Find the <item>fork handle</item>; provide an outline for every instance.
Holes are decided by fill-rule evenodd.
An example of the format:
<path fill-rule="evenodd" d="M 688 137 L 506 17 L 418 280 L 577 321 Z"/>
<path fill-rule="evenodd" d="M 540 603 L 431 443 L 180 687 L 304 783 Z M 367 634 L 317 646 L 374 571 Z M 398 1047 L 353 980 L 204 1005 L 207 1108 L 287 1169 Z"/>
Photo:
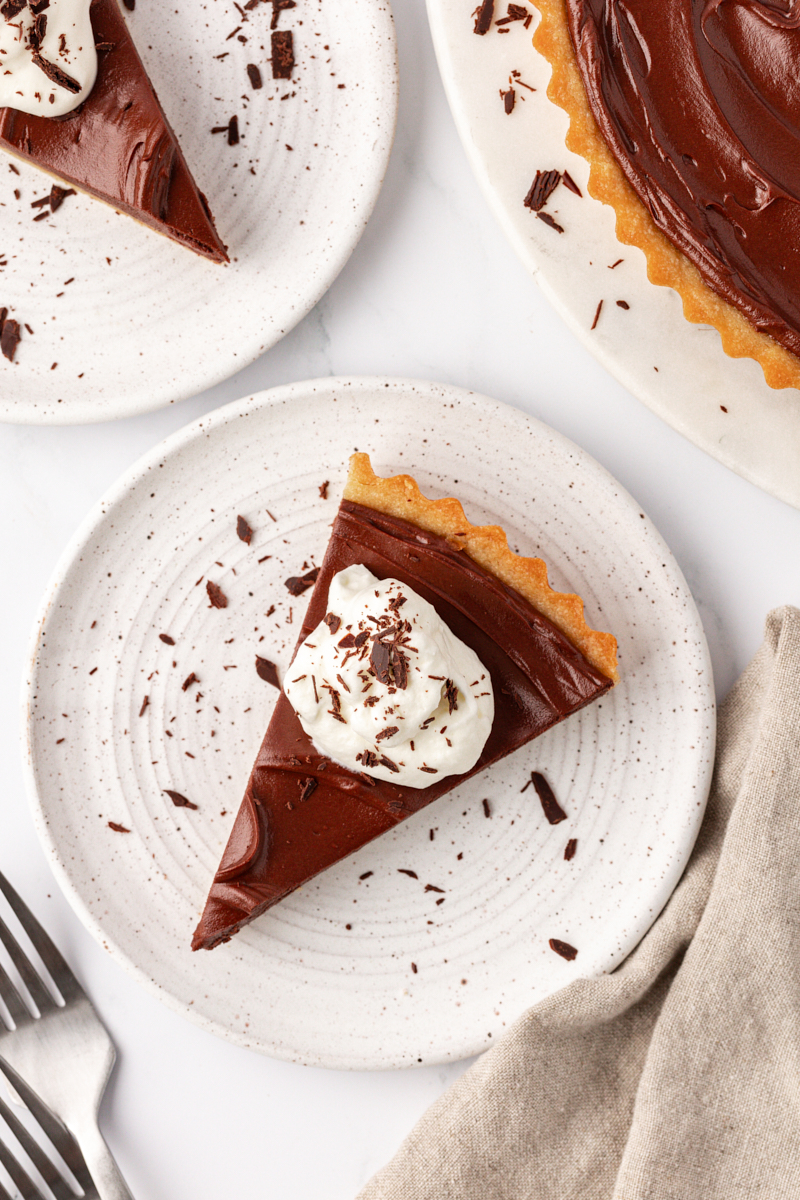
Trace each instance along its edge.
<path fill-rule="evenodd" d="M 132 1195 L 95 1121 L 88 1120 L 79 1127 L 71 1126 L 79 1145 L 98 1194 L 99 1200 L 133 1200 Z"/>

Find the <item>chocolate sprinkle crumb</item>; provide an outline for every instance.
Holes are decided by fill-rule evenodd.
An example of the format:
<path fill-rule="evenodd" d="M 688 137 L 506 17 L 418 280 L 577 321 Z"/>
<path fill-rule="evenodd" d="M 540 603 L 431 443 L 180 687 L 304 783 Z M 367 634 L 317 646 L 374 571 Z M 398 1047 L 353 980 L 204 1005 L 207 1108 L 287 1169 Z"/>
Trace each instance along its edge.
<path fill-rule="evenodd" d="M 225 609 L 228 605 L 228 599 L 220 587 L 209 579 L 206 583 L 206 590 L 212 607 L 219 609 Z"/>
<path fill-rule="evenodd" d="M 603 304 L 603 300 L 601 299 L 598 304 L 593 321 L 589 330 L 593 331 L 596 327 L 598 323 Z"/>
<path fill-rule="evenodd" d="M 167 645 L 171 646 L 175 646 L 175 640 L 169 635 L 163 633 L 159 635 L 160 640 Z"/>
<path fill-rule="evenodd" d="M 402 873 L 416 880 L 419 878 L 416 872 L 410 869 L 400 868 L 397 873 Z"/>
<path fill-rule="evenodd" d="M 577 838 L 572 838 L 568 840 L 564 853 L 564 859 L 567 861 L 571 861 L 575 855 L 577 846 Z"/>
<path fill-rule="evenodd" d="M 562 174 L 556 170 L 544 171 L 537 170 L 536 175 L 523 202 L 524 206 L 537 213 L 540 211 L 562 179 Z"/>
<path fill-rule="evenodd" d="M 293 34 L 291 30 L 271 32 L 272 68 L 272 79 L 290 79 L 295 63 L 293 45 Z"/>
<path fill-rule="evenodd" d="M 176 791 L 168 789 L 164 789 L 165 794 L 169 796 L 175 807 L 181 807 L 188 808 L 192 810 L 197 810 L 198 806 L 180 793 Z"/>
<path fill-rule="evenodd" d="M 199 679 L 194 671 L 192 671 L 182 684 L 182 689 L 185 693 L 194 683 L 199 682 Z"/>
<path fill-rule="evenodd" d="M 113 830 L 113 831 L 123 833 L 130 833 L 131 830 L 118 823 L 113 821 L 109 821 L 107 826 Z"/>
<path fill-rule="evenodd" d="M 503 100 L 504 106 L 504 111 L 506 115 L 510 115 L 513 111 L 515 106 L 516 93 L 513 87 L 504 92 L 501 89 L 500 94 Z"/>
<path fill-rule="evenodd" d="M 253 535 L 253 531 L 246 519 L 240 515 L 237 518 L 237 535 L 240 540 L 250 545 Z"/>
<path fill-rule="evenodd" d="M 319 487 L 319 494 L 322 499 L 326 500 L 328 497 L 328 493 L 329 481 L 324 481 Z"/>
<path fill-rule="evenodd" d="M 444 894 L 444 889 L 431 884 L 426 884 L 425 888 L 425 892 L 433 892 L 441 894 Z"/>
<path fill-rule="evenodd" d="M 582 197 L 582 192 L 578 186 L 566 170 L 562 176 L 562 181 L 567 188 L 579 197 Z"/>
<path fill-rule="evenodd" d="M 307 777 L 300 780 L 300 800 L 305 802 L 314 792 L 318 786 L 318 780 L 313 777 Z"/>
<path fill-rule="evenodd" d="M 576 948 L 565 942 L 551 937 L 549 940 L 549 945 L 552 950 L 568 961 L 573 961 L 576 957 L 578 952 Z"/>
<path fill-rule="evenodd" d="M 254 90 L 259 90 L 262 88 L 263 84 L 261 73 L 259 67 L 255 64 L 248 64 L 246 68 L 250 83 Z"/>
<path fill-rule="evenodd" d="M 302 576 L 296 577 L 291 577 L 285 581 L 284 585 L 293 597 L 298 597 L 301 595 L 310 587 L 315 583 L 319 574 L 319 568 L 315 568 Z"/>
<path fill-rule="evenodd" d="M 564 233 L 564 228 L 556 222 L 554 218 L 547 212 L 540 211 L 535 214 L 537 218 L 559 233 Z"/>
<path fill-rule="evenodd" d="M 328 627 L 332 635 L 335 635 L 341 626 L 341 618 L 332 613 L 328 613 L 324 618 L 324 622 Z"/>
<path fill-rule="evenodd" d="M 0 323 L 0 351 L 8 361 L 13 362 L 17 347 L 21 339 L 20 324 L 15 320 L 4 315 Z M 3 309 L 1 314 L 5 314 L 7 310 Z"/>
<path fill-rule="evenodd" d="M 237 115 L 233 115 L 230 119 L 227 128 L 227 136 L 228 144 L 232 146 L 239 144 L 240 139 Z"/>
<path fill-rule="evenodd" d="M 482 802 L 485 818 L 491 818 L 491 808 L 488 799 L 483 798 Z"/>
<path fill-rule="evenodd" d="M 475 19 L 474 24 L 474 33 L 482 36 L 486 34 L 490 28 L 494 12 L 494 0 L 484 0 L 474 14 Z"/>
<path fill-rule="evenodd" d="M 364 880 L 368 878 L 374 874 L 373 870 L 369 870 L 359 876 L 359 880 Z"/>
<path fill-rule="evenodd" d="M 264 658 L 257 655 L 255 661 L 256 670 L 259 677 L 266 682 L 280 690 L 280 685 L 276 665 L 272 662 Z"/>
<path fill-rule="evenodd" d="M 617 306 L 626 311 L 630 309 L 629 303 L 623 300 L 619 300 L 615 302 Z"/>
<path fill-rule="evenodd" d="M 142 705 L 139 712 L 139 717 L 142 717 L 149 705 L 149 696 L 145 695 Z"/>
<path fill-rule="evenodd" d="M 411 969 L 414 974 L 418 973 L 418 968 L 416 964 L 417 963 L 411 962 L 410 967 L 411 965 Z"/>
<path fill-rule="evenodd" d="M 560 806 L 550 785 L 542 774 L 534 771 L 530 776 L 541 803 L 544 814 L 549 823 L 555 825 L 567 818 L 567 814 Z"/>

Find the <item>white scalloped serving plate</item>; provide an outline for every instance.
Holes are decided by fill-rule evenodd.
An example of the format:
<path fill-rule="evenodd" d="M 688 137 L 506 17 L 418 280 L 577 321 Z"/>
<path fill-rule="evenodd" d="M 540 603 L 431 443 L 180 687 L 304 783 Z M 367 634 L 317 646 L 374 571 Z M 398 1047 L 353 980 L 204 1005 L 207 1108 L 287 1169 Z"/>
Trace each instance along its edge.
<path fill-rule="evenodd" d="M 225 407 L 174 435 L 131 469 L 93 510 L 66 552 L 45 598 L 36 628 L 24 694 L 28 782 L 38 830 L 61 884 L 85 923 L 114 957 L 171 1006 L 219 1035 L 278 1057 L 331 1067 L 378 1068 L 457 1059 L 488 1047 L 528 1006 L 578 976 L 610 971 L 622 961 L 657 916 L 683 871 L 702 816 L 714 757 L 714 698 L 706 644 L 694 603 L 674 559 L 640 508 L 605 471 L 574 444 L 515 409 L 452 387 L 385 379 L 327 379 L 279 388 Z M 300 889 L 216 951 L 192 954 L 188 945 L 277 693 L 256 676 L 256 653 L 288 665 L 305 600 L 290 597 L 282 581 L 322 557 L 351 451 L 368 450 L 379 474 L 411 470 L 429 495 L 457 494 L 474 522 L 501 522 L 516 550 L 543 554 L 556 587 L 583 595 L 590 625 L 616 632 L 623 680 L 613 692 Z M 549 827 L 532 788 L 520 791 L 534 767 L 547 775 L 569 818 Z M 209 607 L 203 578 L 217 581 L 230 600 L 224 611 Z M 580 953 L 570 964 L 548 949 L 551 936 L 569 941 Z M 163 789 L 175 789 L 199 805 L 197 811 L 172 807 Z M 235 534 L 239 513 L 256 531 L 249 548 Z M 579 842 L 573 861 L 563 860 L 566 841 Z M 191 671 L 200 684 L 181 689 Z"/>
<path fill-rule="evenodd" d="M 561 316 L 596 359 L 639 399 L 673 427 L 736 473 L 796 507 L 800 506 L 800 392 L 794 389 L 773 390 L 765 384 L 761 368 L 751 359 L 732 360 L 723 351 L 717 330 L 685 321 L 677 292 L 649 283 L 643 252 L 616 241 L 614 210 L 587 195 L 588 162 L 566 149 L 567 114 L 546 98 L 551 66 L 531 46 L 532 30 L 519 21 L 476 37 L 470 7 L 459 0 L 426 0 L 439 67 L 459 134 L 474 172 L 507 238 Z M 538 169 L 568 170 L 583 192 L 581 199 L 561 186 L 546 207 L 564 229 L 562 236 L 534 217 L 522 202 Z M 516 85 L 517 101 L 511 114 L 506 116 L 500 90 L 508 88 L 510 73 L 516 70 L 534 91 Z M 591 328 L 600 300 L 604 304 L 595 329 Z M 505 13 L 507 5 L 497 0 L 495 16 Z M 539 20 L 533 2 L 528 9 Z"/>
<path fill-rule="evenodd" d="M 24 334 L 13 364 L 0 356 L 0 420 L 33 424 L 94 422 L 142 413 L 193 395 L 246 367 L 297 324 L 329 288 L 357 245 L 380 191 L 394 136 L 398 94 L 396 41 L 389 0 L 303 0 L 279 13 L 278 28 L 293 31 L 296 65 L 291 80 L 272 80 L 269 57 L 272 4 L 263 3 L 248 11 L 231 3 L 195 1 L 180 5 L 142 3 L 124 16 L 199 187 L 205 192 L 232 261 L 226 266 L 212 264 L 85 195 L 69 198 L 52 218 L 34 224 L 31 201 L 49 191 L 51 180 L 35 168 L 0 155 L 0 248 L 9 265 L 0 268 L 0 304 L 34 331 Z M 238 147 L 212 131 L 237 114 L 241 138 Z M 246 65 L 259 65 L 264 86 L 252 89 Z"/>

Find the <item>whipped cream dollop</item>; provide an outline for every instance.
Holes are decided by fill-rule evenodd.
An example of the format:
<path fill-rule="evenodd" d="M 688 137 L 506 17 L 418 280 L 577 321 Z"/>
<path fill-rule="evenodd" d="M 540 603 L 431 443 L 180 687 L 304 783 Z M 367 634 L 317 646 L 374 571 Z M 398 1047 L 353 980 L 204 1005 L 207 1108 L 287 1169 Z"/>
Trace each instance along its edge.
<path fill-rule="evenodd" d="M 334 575 L 329 588 L 327 616 L 300 646 L 284 682 L 284 690 L 303 727 L 319 751 L 351 770 L 410 787 L 423 788 L 448 775 L 465 773 L 475 765 L 488 738 L 494 717 L 494 695 L 490 676 L 475 652 L 452 633 L 431 604 L 396 579 L 378 580 L 368 569 L 357 564 Z"/>
<path fill-rule="evenodd" d="M 0 5 L 0 107 L 10 107 L 26 113 L 51 117 L 64 116 L 79 106 L 91 92 L 97 73 L 97 54 L 90 17 L 91 0 L 1 0 Z"/>

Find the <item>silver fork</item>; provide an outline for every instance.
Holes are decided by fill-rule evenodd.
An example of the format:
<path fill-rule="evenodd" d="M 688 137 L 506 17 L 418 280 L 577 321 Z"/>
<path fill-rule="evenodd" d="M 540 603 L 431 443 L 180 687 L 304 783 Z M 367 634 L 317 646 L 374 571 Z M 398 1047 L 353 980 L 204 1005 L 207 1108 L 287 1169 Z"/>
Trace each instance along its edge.
<path fill-rule="evenodd" d="M 110 1038 L 91 1003 L 61 954 L 1 872 L 0 890 L 46 968 L 64 1003 L 57 1002 L 4 921 L 0 917 L 0 943 L 5 947 L 39 1015 L 33 1013 L 15 984 L 0 963 L 0 995 L 16 1028 L 10 1030 L 0 1018 L 0 1064 L 4 1058 L 71 1132 L 81 1149 L 100 1200 L 133 1200 L 97 1125 L 97 1113 L 117 1054 Z"/>
<path fill-rule="evenodd" d="M 23 1102 L 83 1190 L 84 1200 L 100 1200 L 97 1192 L 74 1140 L 62 1124 L 54 1117 L 17 1073 L 0 1059 L 0 1069 Z M 8 1129 L 54 1196 L 58 1200 L 75 1200 L 76 1194 L 59 1169 L 0 1097 L 0 1114 Z M 46 1200 L 17 1156 L 0 1137 L 0 1162 L 24 1200 Z M 7 1190 L 0 1184 L 0 1200 L 12 1200 Z"/>

